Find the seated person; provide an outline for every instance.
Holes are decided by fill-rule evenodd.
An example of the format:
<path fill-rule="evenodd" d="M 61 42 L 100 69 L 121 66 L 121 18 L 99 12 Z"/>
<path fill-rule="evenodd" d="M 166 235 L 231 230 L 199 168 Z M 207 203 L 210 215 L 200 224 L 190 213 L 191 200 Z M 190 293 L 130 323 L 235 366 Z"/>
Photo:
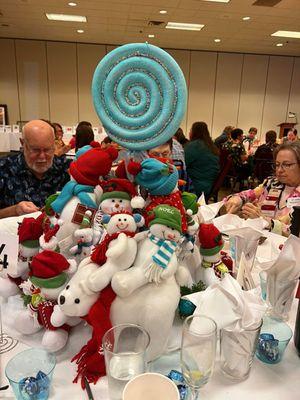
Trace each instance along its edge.
<path fill-rule="evenodd" d="M 184 134 L 182 129 L 183 128 L 179 127 L 176 132 L 174 136 L 173 135 L 173 139 L 176 139 L 178 143 L 179 142 L 183 148 L 189 141 Z"/>
<path fill-rule="evenodd" d="M 63 140 L 63 131 L 62 126 L 58 123 L 52 123 L 53 129 L 54 127 L 55 139 L 55 155 L 59 157 L 67 153 L 71 148 L 71 146 L 70 145 L 66 145 Z"/>
<path fill-rule="evenodd" d="M 243 144 L 248 155 L 252 155 L 253 153 L 253 144 L 255 140 L 255 138 L 257 134 L 257 128 L 253 127 L 252 126 L 249 130 L 248 134 L 243 140 Z"/>
<path fill-rule="evenodd" d="M 76 147 L 76 135 L 77 134 L 73 135 L 69 142 L 70 149 L 75 149 Z M 82 125 L 89 126 L 91 128 L 92 128 L 92 124 L 90 122 L 86 121 L 80 121 L 77 126 L 76 129 L 76 130 L 82 126 Z"/>
<path fill-rule="evenodd" d="M 261 216 L 268 222 L 268 227 L 270 231 L 287 236 L 289 235 L 289 228 L 291 221 L 290 213 L 292 210 L 292 206 L 300 205 L 300 144 L 296 142 L 291 143 L 285 143 L 277 147 L 274 152 L 274 160 L 275 176 L 265 180 L 263 183 L 254 189 L 244 191 L 227 198 L 225 205 L 227 213 L 237 213 L 239 210 L 244 218 L 257 218 Z"/>
<path fill-rule="evenodd" d="M 298 141 L 299 140 L 297 134 L 297 129 L 293 128 L 289 130 L 287 134 L 286 140 L 290 142 Z"/>
<path fill-rule="evenodd" d="M 222 148 L 223 144 L 229 140 L 230 140 L 231 133 L 234 128 L 233 126 L 226 126 L 223 131 L 214 141 L 215 145 L 220 149 Z"/>
<path fill-rule="evenodd" d="M 266 132 L 265 143 L 258 147 L 254 155 L 254 176 L 261 182 L 266 178 L 272 175 L 274 171 L 272 166 L 273 162 L 273 153 L 275 148 L 277 147 L 276 138 L 277 135 L 275 131 L 271 130 Z"/>
<path fill-rule="evenodd" d="M 201 196 L 202 192 L 207 196 L 209 195 L 220 171 L 219 156 L 219 150 L 213 142 L 205 122 L 194 122 L 190 131 L 190 141 L 184 148 L 187 173 L 192 182 L 195 192 L 198 197 Z"/>
<path fill-rule="evenodd" d="M 94 141 L 94 133 L 92 128 L 88 125 L 82 125 L 76 127 L 75 141 L 76 145 L 75 150 L 76 154 L 78 150 L 79 149 L 89 144 Z"/>
<path fill-rule="evenodd" d="M 23 129 L 21 142 L 23 147 L 23 151 L 14 155 L 0 159 L 0 218 L 22 215 L 38 211 L 42 207 L 43 207 L 48 196 L 60 190 L 70 178 L 67 171 L 69 167 L 70 161 L 64 158 L 59 158 L 54 155 L 55 147 L 55 137 L 53 127 L 48 123 L 41 120 L 33 120 L 24 125 Z"/>
<path fill-rule="evenodd" d="M 242 129 L 236 128 L 231 132 L 231 140 L 228 140 L 223 146 L 223 147 L 231 157 L 233 165 L 234 173 L 237 177 L 239 182 L 243 185 L 244 180 L 246 180 L 251 174 L 251 169 L 248 163 L 247 164 L 248 155 L 243 144 L 243 133 Z"/>

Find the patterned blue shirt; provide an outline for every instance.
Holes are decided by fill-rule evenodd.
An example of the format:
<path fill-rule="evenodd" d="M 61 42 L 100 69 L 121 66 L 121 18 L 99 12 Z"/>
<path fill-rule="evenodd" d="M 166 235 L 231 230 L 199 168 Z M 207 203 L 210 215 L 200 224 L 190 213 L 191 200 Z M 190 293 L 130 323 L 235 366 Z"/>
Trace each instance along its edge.
<path fill-rule="evenodd" d="M 70 177 L 67 171 L 69 167 L 70 161 L 64 157 L 58 157 L 54 156 L 52 167 L 47 171 L 42 179 L 39 179 L 29 170 L 25 161 L 23 153 L 20 153 L 0 159 L 0 208 L 8 207 L 16 204 L 22 201 L 31 201 L 38 207 L 43 207 L 48 196 L 62 189 L 65 183 L 69 181 Z"/>

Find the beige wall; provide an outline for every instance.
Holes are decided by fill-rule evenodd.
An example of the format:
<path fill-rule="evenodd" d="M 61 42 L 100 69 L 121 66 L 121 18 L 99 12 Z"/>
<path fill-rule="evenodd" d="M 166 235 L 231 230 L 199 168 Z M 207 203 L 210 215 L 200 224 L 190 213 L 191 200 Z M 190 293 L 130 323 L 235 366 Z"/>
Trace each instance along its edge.
<path fill-rule="evenodd" d="M 223 127 L 230 124 L 248 130 L 250 126 L 257 126 L 261 135 L 267 130 L 275 128 L 279 132 L 277 125 L 287 119 L 288 111 L 296 112 L 300 120 L 300 58 L 275 56 L 181 50 L 169 50 L 170 54 L 174 57 L 181 67 L 186 78 L 189 93 L 187 111 L 181 125 L 187 134 L 191 125 L 196 120 L 205 120 L 215 138 L 221 132 Z M 1 56 L 0 71 L 0 104 L 8 104 L 10 123 L 14 123 L 18 120 L 28 120 L 34 118 L 46 118 L 67 125 L 74 125 L 80 120 L 89 120 L 94 125 L 99 125 L 99 120 L 94 110 L 91 95 L 91 81 L 95 67 L 105 54 L 115 48 L 111 46 L 12 39 L 0 39 L 0 52 Z"/>

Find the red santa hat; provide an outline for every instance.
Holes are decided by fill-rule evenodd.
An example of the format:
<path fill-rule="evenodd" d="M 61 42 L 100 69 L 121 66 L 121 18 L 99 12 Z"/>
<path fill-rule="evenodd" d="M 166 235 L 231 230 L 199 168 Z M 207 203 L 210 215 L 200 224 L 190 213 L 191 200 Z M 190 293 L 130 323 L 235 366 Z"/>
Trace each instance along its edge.
<path fill-rule="evenodd" d="M 51 250 L 44 250 L 41 252 L 34 256 L 30 265 L 29 275 L 31 280 L 34 285 L 38 287 L 50 288 L 57 288 L 61 286 L 66 282 L 68 278 L 67 273 L 71 265 L 65 257 L 58 253 Z"/>
<path fill-rule="evenodd" d="M 205 256 L 211 256 L 216 254 L 221 251 L 224 245 L 224 242 L 222 238 L 222 234 L 214 224 L 210 223 L 202 223 L 200 226 L 198 235 L 200 244 L 200 253 Z"/>
<path fill-rule="evenodd" d="M 99 147 L 95 147 L 97 148 L 93 148 L 82 155 L 75 161 L 72 162 L 70 166 L 70 172 L 71 176 L 75 179 L 77 183 L 85 185 L 96 186 L 98 183 L 99 177 L 107 175 L 110 171 L 113 161 L 118 157 L 118 151 L 114 147 L 110 147 L 104 150 Z"/>
<path fill-rule="evenodd" d="M 43 219 L 38 217 L 37 219 L 30 217 L 28 218 L 24 218 L 18 228 L 19 243 L 23 243 L 21 244 L 26 247 L 34 248 L 39 246 L 39 239 L 40 237 L 43 233 Z"/>

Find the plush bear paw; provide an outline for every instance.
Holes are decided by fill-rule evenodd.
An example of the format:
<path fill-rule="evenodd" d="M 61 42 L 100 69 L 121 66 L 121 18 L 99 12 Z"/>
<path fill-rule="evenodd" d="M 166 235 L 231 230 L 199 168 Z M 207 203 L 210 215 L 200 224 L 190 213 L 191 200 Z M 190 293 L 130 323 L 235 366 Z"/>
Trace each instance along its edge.
<path fill-rule="evenodd" d="M 52 331 L 49 330 L 44 333 L 42 341 L 42 345 L 47 351 L 52 352 L 56 352 L 60 350 L 66 345 L 68 338 L 68 334 L 65 330 L 59 329 L 58 330 Z"/>

